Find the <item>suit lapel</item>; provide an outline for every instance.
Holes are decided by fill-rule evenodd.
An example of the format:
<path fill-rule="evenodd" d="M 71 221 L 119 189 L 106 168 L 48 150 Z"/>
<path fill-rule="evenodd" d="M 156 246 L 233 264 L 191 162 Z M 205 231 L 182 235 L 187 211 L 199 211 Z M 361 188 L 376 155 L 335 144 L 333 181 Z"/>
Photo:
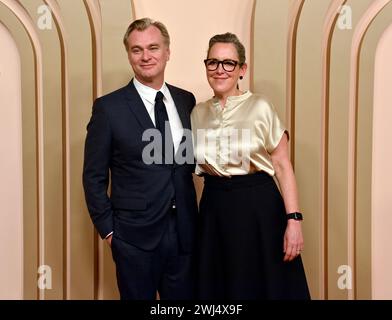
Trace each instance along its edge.
<path fill-rule="evenodd" d="M 129 104 L 129 108 L 143 128 L 146 129 L 155 128 L 154 124 L 151 119 L 150 115 L 148 113 L 144 104 L 133 83 L 133 79 L 129 84 L 128 83 L 126 94 L 126 98 Z"/>
<path fill-rule="evenodd" d="M 174 87 L 169 85 L 167 85 L 169 89 L 175 104 L 178 113 L 182 124 L 183 128 L 186 129 L 190 130 L 191 128 L 190 115 L 187 107 L 187 103 L 189 103 L 184 98 L 185 95 L 178 90 Z M 192 145 L 192 141 L 187 141 L 190 142 L 190 149 L 186 152 L 191 152 L 193 153 Z M 178 161 L 174 161 L 174 168 L 181 166 L 176 162 Z M 182 145 L 184 143 L 185 135 L 183 135 L 181 142 Z M 177 154 L 175 157 L 179 156 Z"/>
<path fill-rule="evenodd" d="M 148 129 L 155 128 L 155 126 L 150 117 L 143 102 L 134 85 L 132 80 L 126 88 L 126 99 L 128 103 L 129 108 L 133 114 L 144 130 Z M 178 90 L 174 87 L 167 85 L 169 89 L 175 104 L 178 113 L 183 127 L 185 129 L 191 129 L 190 117 L 188 109 L 186 105 L 188 102 L 184 99 L 184 95 Z M 174 166 L 178 166 L 175 161 Z"/>
<path fill-rule="evenodd" d="M 170 85 L 167 84 L 167 88 L 168 87 L 173 99 L 178 113 L 182 124 L 183 128 L 190 129 L 191 127 L 190 120 L 190 116 L 188 112 L 187 113 L 188 108 L 185 107 L 186 101 L 184 101 L 184 98 L 182 94 L 175 88 Z"/>

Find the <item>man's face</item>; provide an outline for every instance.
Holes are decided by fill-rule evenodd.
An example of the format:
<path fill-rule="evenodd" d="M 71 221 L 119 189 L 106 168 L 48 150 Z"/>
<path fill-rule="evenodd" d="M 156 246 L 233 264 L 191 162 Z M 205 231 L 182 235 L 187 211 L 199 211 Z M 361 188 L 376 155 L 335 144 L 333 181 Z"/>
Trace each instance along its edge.
<path fill-rule="evenodd" d="M 143 84 L 152 86 L 162 84 L 164 80 L 164 71 L 170 56 L 170 48 L 165 44 L 164 39 L 159 29 L 154 26 L 150 26 L 146 30 L 142 31 L 135 30 L 131 32 L 128 38 L 128 58 L 137 79 Z"/>

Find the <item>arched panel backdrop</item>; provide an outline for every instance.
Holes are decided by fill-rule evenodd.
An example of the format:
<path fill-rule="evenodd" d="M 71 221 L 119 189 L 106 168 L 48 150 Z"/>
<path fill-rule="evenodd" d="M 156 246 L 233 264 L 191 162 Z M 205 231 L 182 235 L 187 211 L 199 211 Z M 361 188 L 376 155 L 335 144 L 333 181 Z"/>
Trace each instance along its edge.
<path fill-rule="evenodd" d="M 97 237 L 86 209 L 81 181 L 84 140 L 93 100 L 126 84 L 133 77 L 121 39 L 132 19 L 148 16 L 165 23 L 171 35 L 171 55 L 166 74 L 166 81 L 192 91 L 199 102 L 211 96 L 202 61 L 205 57 L 209 38 L 215 34 L 228 31 L 236 33 L 245 44 L 249 70 L 240 87 L 268 95 L 290 131 L 290 152 L 299 185 L 301 208 L 305 217 L 303 224 L 305 243 L 303 258 L 312 296 L 316 299 L 392 299 L 392 257 L 388 237 L 392 222 L 388 199 L 392 198 L 390 168 L 391 158 L 390 145 L 392 113 L 390 109 L 392 0 L 204 0 L 194 1 L 168 0 L 160 2 L 152 0 L 0 0 L 0 170 L 1 174 L 0 281 L 0 299 L 118 299 L 114 269 L 109 247 Z M 201 179 L 195 178 L 199 197 L 203 186 Z"/>

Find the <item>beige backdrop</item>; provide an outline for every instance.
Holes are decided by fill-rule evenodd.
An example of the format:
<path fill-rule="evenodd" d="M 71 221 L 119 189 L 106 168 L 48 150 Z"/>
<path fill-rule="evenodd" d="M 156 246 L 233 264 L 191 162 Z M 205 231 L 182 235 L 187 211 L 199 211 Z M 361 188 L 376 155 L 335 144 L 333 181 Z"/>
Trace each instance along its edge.
<path fill-rule="evenodd" d="M 146 0 L 0 0 L 0 169 L 2 180 L 0 191 L 1 208 L 0 213 L 0 299 L 118 299 L 113 264 L 108 246 L 98 239 L 86 210 L 81 182 L 84 140 L 93 100 L 126 84 L 133 77 L 122 42 L 123 34 L 132 19 L 147 16 L 163 21 L 168 27 L 172 38 L 172 53 L 167 72 L 167 81 L 195 92 L 198 102 L 207 99 L 211 93 L 206 81 L 202 61 L 205 56 L 209 38 L 214 34 L 229 31 L 237 33 L 246 46 L 249 72 L 241 84 L 242 88 L 266 93 L 291 131 L 291 154 L 299 186 L 301 208 L 304 214 L 305 249 L 303 258 L 312 296 L 316 299 L 392 299 L 392 253 L 389 247 L 389 229 L 392 224 L 389 200 L 391 196 L 389 165 L 392 160 L 389 124 L 392 119 L 390 107 L 392 72 L 391 67 L 392 5 L 390 0 L 201 0 L 197 1 L 169 0 L 162 1 Z M 200 196 L 202 181 L 195 179 Z"/>

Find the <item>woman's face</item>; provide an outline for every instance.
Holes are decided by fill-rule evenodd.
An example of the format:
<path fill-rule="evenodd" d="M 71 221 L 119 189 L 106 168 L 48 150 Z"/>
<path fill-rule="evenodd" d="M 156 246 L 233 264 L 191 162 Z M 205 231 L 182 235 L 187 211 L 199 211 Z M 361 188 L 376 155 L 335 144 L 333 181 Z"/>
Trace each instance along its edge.
<path fill-rule="evenodd" d="M 224 69 L 231 70 L 230 65 L 231 61 L 239 61 L 238 53 L 235 47 L 232 43 L 215 43 L 211 48 L 207 59 L 214 59 L 216 65 L 216 61 L 228 61 L 224 68 L 222 63 L 219 63 L 217 70 L 211 71 L 206 68 L 207 79 L 216 96 L 226 96 L 237 95 L 237 84 L 240 76 L 244 76 L 246 71 L 247 65 L 245 64 L 240 68 L 239 64 L 236 65 L 233 71 L 227 71 Z M 214 65 L 214 62 L 211 63 Z"/>

